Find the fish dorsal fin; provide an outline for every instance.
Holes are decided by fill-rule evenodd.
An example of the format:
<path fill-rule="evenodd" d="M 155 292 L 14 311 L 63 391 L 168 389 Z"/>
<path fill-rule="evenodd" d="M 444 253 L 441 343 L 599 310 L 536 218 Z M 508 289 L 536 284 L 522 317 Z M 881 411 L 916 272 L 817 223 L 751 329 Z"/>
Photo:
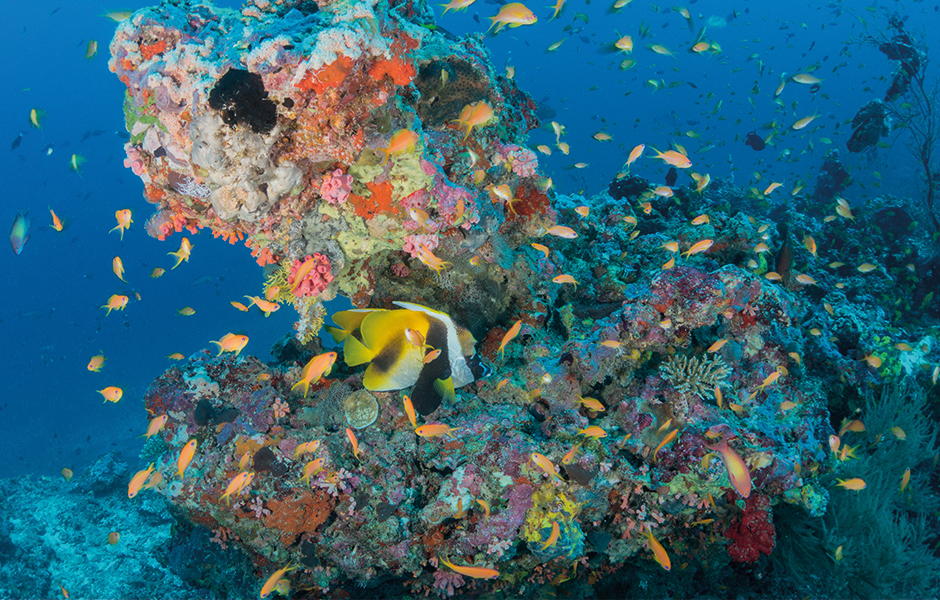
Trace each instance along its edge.
<path fill-rule="evenodd" d="M 369 362 L 375 357 L 375 353 L 368 348 L 354 336 L 348 335 L 345 339 L 343 350 L 344 352 L 344 360 L 348 366 L 357 366 Z"/>
<path fill-rule="evenodd" d="M 362 322 L 368 315 L 376 311 L 372 309 L 352 309 L 345 311 L 341 311 L 334 314 L 332 318 L 338 327 L 327 326 L 327 331 L 333 336 L 335 343 L 340 343 L 359 329 Z"/>

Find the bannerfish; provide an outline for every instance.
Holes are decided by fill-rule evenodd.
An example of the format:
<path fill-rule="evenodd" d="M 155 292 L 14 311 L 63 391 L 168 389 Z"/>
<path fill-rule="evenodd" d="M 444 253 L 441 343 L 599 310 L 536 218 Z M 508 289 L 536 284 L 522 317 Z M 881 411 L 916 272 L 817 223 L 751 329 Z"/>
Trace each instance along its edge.
<path fill-rule="evenodd" d="M 335 313 L 333 319 L 337 326 L 326 326 L 337 343 L 343 343 L 344 360 L 349 367 L 369 363 L 363 378 L 363 386 L 369 391 L 392 391 L 414 386 L 410 396 L 416 411 L 425 416 L 434 412 L 445 398 L 451 401 L 455 400 L 455 388 L 462 387 L 489 373 L 474 350 L 476 341 L 468 330 L 454 322 L 448 314 L 420 305 L 406 302 L 393 302 L 400 309 L 356 309 Z M 406 333 L 409 329 L 423 336 L 425 347 L 420 347 L 409 341 Z M 436 357 L 425 362 L 426 351 L 430 348 L 441 351 Z"/>

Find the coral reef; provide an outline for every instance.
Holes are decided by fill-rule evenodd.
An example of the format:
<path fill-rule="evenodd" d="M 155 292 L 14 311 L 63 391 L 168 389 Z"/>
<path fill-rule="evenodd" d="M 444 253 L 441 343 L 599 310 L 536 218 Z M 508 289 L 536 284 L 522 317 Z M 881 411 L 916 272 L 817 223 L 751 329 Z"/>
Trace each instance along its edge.
<path fill-rule="evenodd" d="M 110 66 L 127 86 L 128 161 L 157 210 L 147 230 L 159 237 L 206 227 L 232 243 L 243 239 L 267 274 L 267 300 L 292 304 L 300 315 L 295 340 L 276 345 L 270 365 L 251 357 L 197 352 L 159 375 L 143 398 L 150 415 L 167 415 L 165 427 L 148 442 L 148 456 L 165 484 L 154 487 L 184 520 L 214 532 L 213 544 L 242 550 L 264 574 L 291 564 L 291 587 L 317 597 L 344 586 L 394 586 L 404 594 L 523 595 L 544 584 L 604 594 L 625 563 L 656 574 L 665 551 L 689 580 L 764 569 L 778 550 L 774 516 L 780 509 L 819 523 L 832 511 L 832 476 L 859 458 L 831 451 L 835 424 L 867 410 L 863 391 L 905 379 L 926 389 L 940 359 L 932 290 L 914 274 L 928 272 L 910 228 L 883 229 L 889 198 L 821 218 L 821 211 L 797 213 L 762 194 L 718 181 L 702 190 L 679 186 L 670 198 L 649 196 L 649 182 L 630 175 L 594 197 L 557 195 L 541 174 L 525 133 L 537 124 L 532 100 L 494 69 L 478 35 L 459 40 L 428 27 L 431 9 L 423 3 L 333 3 L 302 11 L 308 3 L 255 1 L 236 12 L 174 2 L 139 11 L 117 27 Z M 316 336 L 326 316 L 323 303 L 339 295 L 376 312 L 403 300 L 446 313 L 474 337 L 438 318 L 440 347 L 431 348 L 403 311 L 385 313 L 404 323 L 379 347 L 352 323 L 363 311 L 335 315 L 345 354 L 307 388 L 297 388 L 305 364 L 325 352 Z M 416 418 L 408 387 L 364 384 L 364 367 L 381 372 L 410 352 L 441 398 Z M 862 146 L 881 136 L 885 117 L 875 107 L 859 126 Z M 452 371 L 468 360 L 481 372 L 453 390 Z M 196 455 L 182 477 L 177 461 L 195 443 Z M 756 204 L 775 217 L 750 216 Z M 813 231 L 820 245 L 795 236 Z"/>

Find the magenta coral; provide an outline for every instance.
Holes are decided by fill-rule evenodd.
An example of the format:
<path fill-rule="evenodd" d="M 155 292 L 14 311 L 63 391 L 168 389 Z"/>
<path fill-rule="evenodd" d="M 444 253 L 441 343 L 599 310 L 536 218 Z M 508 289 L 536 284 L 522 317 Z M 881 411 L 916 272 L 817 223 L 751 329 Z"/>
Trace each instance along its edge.
<path fill-rule="evenodd" d="M 761 553 L 769 555 L 773 550 L 775 543 L 775 530 L 770 518 L 770 500 L 765 496 L 754 494 L 747 501 L 745 511 L 738 522 L 728 528 L 725 532 L 725 536 L 733 542 L 728 548 L 729 554 L 733 561 L 750 563 L 755 561 L 759 558 Z"/>
<path fill-rule="evenodd" d="M 437 201 L 438 211 L 444 221 L 452 226 L 460 226 L 466 229 L 470 228 L 472 224 L 479 222 L 478 208 L 472 194 L 463 188 L 452 185 L 442 176 L 437 176 L 433 189 L 433 194 Z"/>
<path fill-rule="evenodd" d="M 350 193 L 353 180 L 353 176 L 343 173 L 342 169 L 336 169 L 331 173 L 325 174 L 320 189 L 320 195 L 331 204 L 342 204 L 346 202 Z"/>
<path fill-rule="evenodd" d="M 297 297 L 306 297 L 320 295 L 333 280 L 329 259 L 326 256 L 316 252 L 313 256 L 308 255 L 303 261 L 295 259 L 292 264 L 288 283 Z M 303 277 L 299 285 L 295 286 L 295 279 L 298 270 L 307 260 L 314 260 L 314 265 Z"/>

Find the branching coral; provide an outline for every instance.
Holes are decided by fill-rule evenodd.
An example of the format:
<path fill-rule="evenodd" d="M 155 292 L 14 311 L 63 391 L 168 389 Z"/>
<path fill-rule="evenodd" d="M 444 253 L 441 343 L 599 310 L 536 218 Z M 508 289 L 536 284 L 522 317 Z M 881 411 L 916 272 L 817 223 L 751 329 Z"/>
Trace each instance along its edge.
<path fill-rule="evenodd" d="M 731 369 L 725 364 L 721 357 L 716 355 L 711 361 L 706 357 L 671 357 L 664 362 L 660 368 L 663 378 L 673 384 L 675 388 L 685 394 L 698 395 L 704 398 L 715 398 L 714 389 L 720 386 L 731 373 Z"/>

